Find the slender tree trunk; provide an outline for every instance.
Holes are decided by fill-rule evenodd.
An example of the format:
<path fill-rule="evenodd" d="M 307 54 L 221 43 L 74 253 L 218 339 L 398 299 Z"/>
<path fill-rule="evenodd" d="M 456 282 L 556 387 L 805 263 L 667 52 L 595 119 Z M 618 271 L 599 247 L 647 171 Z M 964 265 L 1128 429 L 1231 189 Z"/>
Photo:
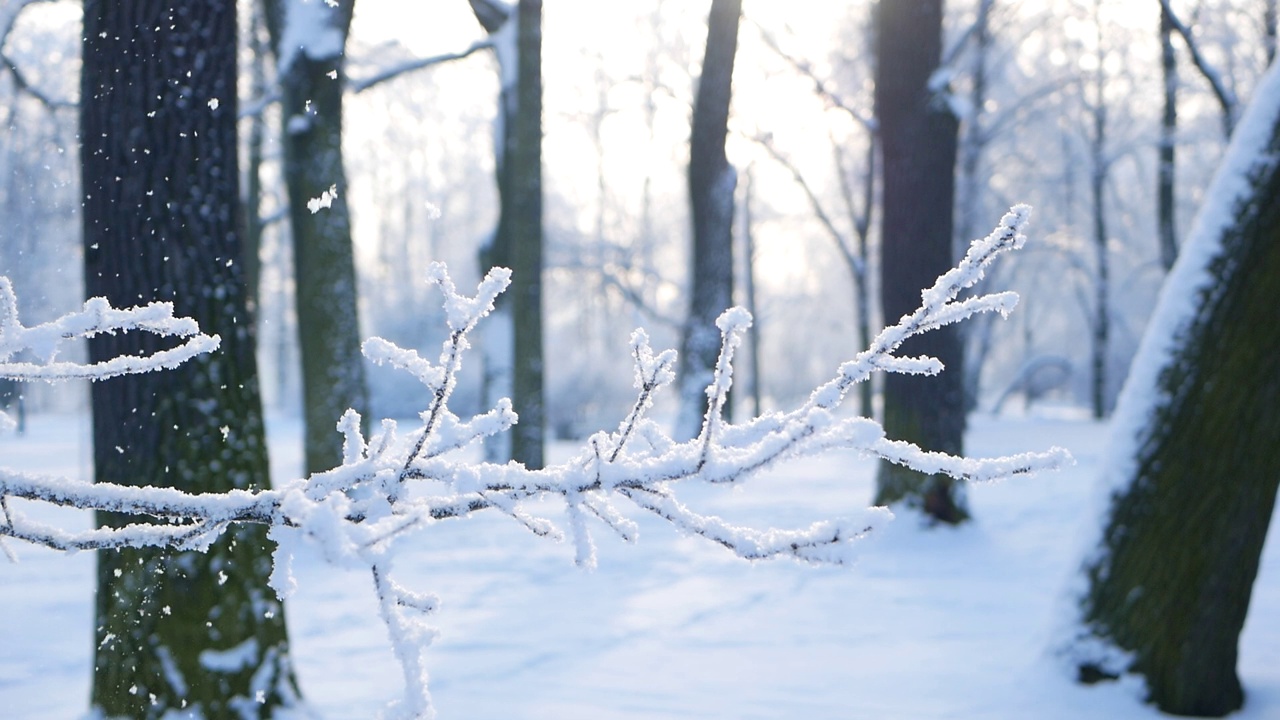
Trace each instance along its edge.
<path fill-rule="evenodd" d="M 175 487 L 192 492 L 263 488 L 269 481 L 251 321 L 246 306 L 236 134 L 237 94 L 236 2 L 227 0 L 192 3 L 158 0 L 86 0 L 84 5 L 81 138 L 86 293 L 125 307 L 156 300 L 173 301 L 177 314 L 195 318 L 204 332 L 221 335 L 221 349 L 168 371 L 121 377 L 92 385 L 95 479 L 101 482 Z M 92 705 L 109 717 L 155 718 L 189 712 L 212 718 L 264 716 L 297 700 L 282 609 L 266 582 L 271 569 L 270 547 L 263 529 L 237 526 L 204 553 L 138 550 L 99 553 Z M 91 362 L 161 348 L 155 335 L 132 333 L 98 336 L 88 345 Z M 116 527 L 123 519 L 105 512 L 97 520 Z"/>
<path fill-rule="evenodd" d="M 513 263 L 510 242 L 511 238 L 504 221 L 508 221 L 511 191 L 506 170 L 506 157 L 516 119 L 517 100 L 515 86 L 517 69 L 509 66 L 516 62 L 515 29 L 511 7 L 493 0 L 470 0 L 470 5 L 478 21 L 494 43 L 500 81 L 497 114 L 494 130 L 495 179 L 498 191 L 499 207 L 498 225 L 479 251 L 478 264 L 483 271 L 496 267 L 511 267 Z M 513 393 L 514 358 L 513 337 L 514 331 L 510 301 L 512 293 L 508 292 L 498 298 L 493 313 L 480 330 L 483 369 L 481 394 L 486 407 L 493 407 L 501 398 L 510 398 Z M 512 435 L 507 432 L 486 438 L 484 444 L 485 459 L 492 462 L 505 462 L 511 458 Z"/>
<path fill-rule="evenodd" d="M 490 460 L 513 459 L 535 469 L 543 466 L 545 433 L 544 358 L 542 343 L 542 256 L 543 252 L 541 128 L 541 0 L 521 0 L 514 9 L 486 0 L 471 0 L 471 6 L 478 21 L 494 41 L 502 82 L 499 100 L 499 118 L 495 142 L 496 172 L 500 203 L 499 224 L 491 241 L 481 251 L 481 267 L 507 266 L 513 270 L 511 290 L 499 298 L 495 312 L 485 328 L 485 398 L 491 402 L 509 394 L 520 421 L 510 434 L 485 447 Z"/>
<path fill-rule="evenodd" d="M 244 212 L 246 224 L 244 257 L 247 304 L 251 314 L 258 318 L 260 311 L 261 260 L 262 242 L 265 228 L 261 214 L 262 194 L 261 172 L 266 122 L 262 112 L 258 112 L 248 119 L 247 164 L 244 186 Z M 263 9 L 260 2 L 250 3 L 249 46 L 251 55 L 250 84 L 250 97 L 255 100 L 263 98 L 267 92 L 266 66 L 268 49 L 262 37 L 264 29 L 262 18 Z"/>
<path fill-rule="evenodd" d="M 1178 81 L 1176 56 L 1172 41 L 1173 28 L 1168 12 L 1161 6 L 1160 35 L 1162 54 L 1162 74 L 1164 85 L 1164 107 L 1161 126 L 1158 165 L 1157 212 L 1161 262 L 1166 272 L 1172 267 L 1177 255 L 1175 191 L 1177 109 L 1177 91 Z"/>
<path fill-rule="evenodd" d="M 958 121 L 927 86 L 940 61 L 943 11 L 941 0 L 881 0 L 876 9 L 877 53 L 875 98 L 883 158 L 883 194 L 881 274 L 881 299 L 885 322 L 891 322 L 918 307 L 921 291 L 952 267 L 954 176 L 957 151 Z M 902 355 L 930 355 L 942 361 L 947 370 L 935 377 L 887 375 L 884 387 L 884 428 L 890 437 L 915 443 L 929 450 L 961 455 L 965 422 L 963 396 L 963 349 L 954 324 L 908 341 L 902 348 Z M 880 463 L 875 504 L 908 503 L 941 522 L 959 523 L 969 516 L 953 479 L 942 475 L 927 476 L 891 463 Z"/>
<path fill-rule="evenodd" d="M 994 0 L 979 0 L 973 31 L 973 49 L 972 84 L 969 100 L 970 110 L 963 127 L 963 139 L 958 148 L 961 193 L 962 199 L 958 204 L 957 213 L 956 253 L 962 254 L 980 230 L 981 199 L 986 179 L 981 173 L 981 162 L 986 143 L 986 133 L 981 122 L 988 93 L 987 61 L 991 46 L 990 13 Z"/>
<path fill-rule="evenodd" d="M 845 250 L 842 242 L 840 247 L 849 269 L 852 283 L 855 312 L 856 347 L 863 348 L 870 342 L 872 318 L 870 279 L 871 275 L 870 248 L 870 234 L 875 204 L 875 181 L 878 173 L 879 133 L 873 128 L 868 128 L 866 156 L 861 188 L 862 194 L 860 210 L 855 204 L 853 190 L 843 169 L 843 153 L 837 145 L 835 149 L 838 162 L 837 170 L 846 209 L 855 233 L 851 252 Z M 859 414 L 863 417 L 874 418 L 873 384 L 869 381 L 858 384 L 859 404 Z"/>
<path fill-rule="evenodd" d="M 994 0 L 979 0 L 972 33 L 973 47 L 972 86 L 969 100 L 970 112 L 964 123 L 959 151 L 960 199 L 957 210 L 957 231 L 954 238 L 957 256 L 966 252 L 969 243 L 981 232 L 978 219 L 983 211 L 982 203 L 986 182 L 982 169 L 982 160 L 987 141 L 982 121 L 988 93 L 988 57 L 991 48 L 990 15 Z M 992 326 L 996 320 L 991 314 L 984 314 L 965 323 L 959 329 L 965 349 L 964 386 L 966 412 L 978 407 L 982 369 L 989 354 Z M 990 276 L 982 285 L 991 287 Z"/>
<path fill-rule="evenodd" d="M 1276 53 L 1277 43 L 1277 0 L 1265 0 L 1264 7 L 1264 16 L 1263 20 L 1264 28 L 1264 39 L 1268 66 L 1274 61 Z"/>
<path fill-rule="evenodd" d="M 1093 241 L 1095 253 L 1094 318 L 1092 327 L 1091 368 L 1091 401 L 1093 418 L 1098 419 L 1106 417 L 1109 407 L 1107 360 L 1109 354 L 1110 332 L 1110 269 L 1105 199 L 1105 188 L 1110 164 L 1106 156 L 1107 110 L 1104 91 L 1105 81 L 1101 64 L 1099 64 L 1095 80 L 1096 99 L 1092 108 L 1093 132 L 1091 139 L 1091 166 L 1090 185 L 1093 225 Z M 1102 41 L 1102 25 L 1096 18 L 1099 48 Z"/>
<path fill-rule="evenodd" d="M 1093 208 L 1093 227 L 1096 273 L 1094 289 L 1094 316 L 1091 341 L 1091 405 L 1093 418 L 1100 419 L 1106 417 L 1108 409 L 1108 383 L 1107 362 L 1110 336 L 1109 279 L 1110 274 L 1106 219 L 1104 205 L 1105 172 L 1095 168 L 1090 179 Z"/>
<path fill-rule="evenodd" d="M 509 301 L 512 305 L 514 361 L 512 404 L 521 421 L 512 431 L 511 458 L 531 468 L 542 468 L 544 463 L 545 410 L 543 388 L 542 303 L 542 249 L 543 241 L 541 144 L 542 140 L 541 29 L 542 0 L 520 0 L 517 6 L 517 57 L 516 112 L 505 153 L 506 191 L 503 202 L 504 220 L 501 231 L 508 234 L 513 274 Z"/>
<path fill-rule="evenodd" d="M 678 437 L 694 437 L 707 410 L 708 399 L 704 391 L 711 380 L 720 346 L 720 333 L 714 322 L 733 303 L 733 274 L 732 233 L 736 172 L 729 164 L 725 152 L 732 79 L 741 9 L 741 0 L 712 0 L 705 53 L 694 106 L 690 144 L 689 183 L 693 229 L 692 265 L 690 279 L 690 308 L 682 337 L 679 367 L 681 402 L 676 431 Z"/>
<path fill-rule="evenodd" d="M 358 317 L 358 294 L 342 147 L 342 100 L 344 83 L 344 49 L 355 0 L 343 0 L 332 6 L 320 1 L 266 0 L 268 25 L 278 65 L 277 74 L 281 90 L 282 139 L 295 272 L 296 307 L 302 366 L 306 472 L 313 473 L 330 469 L 341 463 L 342 437 L 334 428 L 338 418 L 350 407 L 368 418 L 368 397 Z M 331 201 L 327 207 L 313 204 L 323 198 Z"/>
<path fill-rule="evenodd" d="M 748 350 L 751 366 L 751 382 L 750 387 L 753 417 L 758 417 L 763 413 L 762 400 L 762 377 L 760 361 L 760 350 L 762 326 L 757 304 L 754 266 L 755 252 L 755 242 L 752 209 L 754 186 L 754 174 L 748 167 L 742 202 L 743 216 L 742 222 L 745 260 L 744 285 L 746 308 L 753 318 L 753 323 L 748 340 Z"/>
<path fill-rule="evenodd" d="M 1275 308 L 1280 289 L 1280 74 L 1274 67 L 1256 90 L 1254 106 L 1245 115 L 1183 251 L 1167 281 L 1116 412 L 1113 429 L 1128 452 L 1106 471 L 1116 485 L 1099 551 L 1087 567 L 1088 589 L 1082 604 L 1087 642 L 1080 668 L 1081 680 L 1096 680 L 1129 671 L 1144 675 L 1150 698 L 1164 713 L 1220 717 L 1242 706 L 1243 693 L 1236 671 L 1238 641 L 1280 482 L 1280 337 L 1275 327 Z M 1096 638 L 1127 653 L 1121 664 L 1096 655 Z"/>

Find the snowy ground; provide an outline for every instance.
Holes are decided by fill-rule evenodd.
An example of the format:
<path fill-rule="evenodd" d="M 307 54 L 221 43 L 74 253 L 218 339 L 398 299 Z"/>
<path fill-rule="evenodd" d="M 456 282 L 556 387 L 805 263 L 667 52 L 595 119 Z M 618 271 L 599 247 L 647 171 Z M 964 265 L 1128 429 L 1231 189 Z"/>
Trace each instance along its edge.
<path fill-rule="evenodd" d="M 600 533 L 598 571 L 576 570 L 569 547 L 537 539 L 503 516 L 489 514 L 428 528 L 397 559 L 398 580 L 414 589 L 434 591 L 445 603 L 436 620 L 443 634 L 430 651 L 433 695 L 442 718 L 1103 718 L 1161 717 L 1136 701 L 1140 691 L 1132 681 L 1086 689 L 1073 684 L 1053 654 L 1083 545 L 1090 541 L 1097 513 L 1093 479 L 1106 428 L 1072 419 L 999 420 L 979 417 L 972 422 L 969 453 L 991 455 L 1065 445 L 1080 463 L 1060 473 L 971 489 L 970 502 L 977 521 L 959 530 L 925 529 L 913 518 L 901 517 L 866 547 L 853 569 L 814 568 L 784 561 L 748 564 L 703 541 L 682 537 L 659 522 L 642 518 L 640 543 L 631 547 Z M 19 564 L 0 563 L 0 716 L 14 720 L 80 718 L 86 709 L 90 674 L 92 558 L 17 546 Z M 301 557 L 295 568 L 300 589 L 286 609 L 303 693 L 320 716 L 332 720 L 372 717 L 399 692 L 400 679 L 365 576 L 324 567 L 316 557 Z M 696 508 L 764 525 L 796 526 L 866 504 L 871 496 L 873 463 L 851 454 L 797 463 L 737 490 L 711 489 L 689 496 Z M 1241 647 L 1241 672 L 1249 701 L 1241 719 L 1280 718 L 1280 543 L 1269 542 Z M 0 464 L 84 478 L 90 461 L 86 418 L 36 416 L 26 437 L 0 436 Z M 299 465 L 299 428 L 287 420 L 271 424 L 275 469 L 290 475 Z"/>

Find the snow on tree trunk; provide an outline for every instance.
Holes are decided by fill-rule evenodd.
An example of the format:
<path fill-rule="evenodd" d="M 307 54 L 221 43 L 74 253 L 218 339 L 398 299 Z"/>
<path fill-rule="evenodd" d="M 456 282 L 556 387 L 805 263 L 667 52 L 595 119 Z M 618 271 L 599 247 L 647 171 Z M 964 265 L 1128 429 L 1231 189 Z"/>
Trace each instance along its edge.
<path fill-rule="evenodd" d="M 1082 599 L 1082 631 L 1076 651 L 1081 680 L 1089 681 L 1131 672 L 1144 676 L 1151 699 L 1164 712 L 1218 717 L 1241 707 L 1244 697 L 1235 669 L 1238 643 L 1280 479 L 1280 334 L 1275 324 L 1280 285 L 1280 68 L 1273 68 L 1256 90 L 1252 106 L 1234 133 L 1229 150 L 1166 283 L 1131 370 L 1113 419 L 1113 445 L 1103 479 L 1112 493 L 1099 548 L 1086 565 L 1087 587 Z"/>
<path fill-rule="evenodd" d="M 694 106 L 690 144 L 689 185 L 693 226 L 693 242 L 690 281 L 690 308 L 683 332 L 680 355 L 680 407 L 675 436 L 682 439 L 696 436 L 708 406 L 707 388 L 711 381 L 720 345 L 720 332 L 715 324 L 717 317 L 732 305 L 733 285 L 732 233 L 736 172 L 729 164 L 725 152 L 732 79 L 742 0 L 713 0 L 709 15 L 706 48 Z"/>
<path fill-rule="evenodd" d="M 875 96 L 883 159 L 883 193 L 881 279 L 881 301 L 886 324 L 917 307 L 921 291 L 952 264 L 953 209 L 958 122 L 930 81 L 940 62 L 943 9 L 941 0 L 901 0 L 878 3 L 876 17 L 878 43 Z M 886 376 L 883 397 L 884 427 L 888 433 L 930 450 L 961 454 L 965 424 L 961 341 L 956 326 L 948 326 L 904 344 L 904 354 L 937 356 L 948 370 L 932 377 L 893 374 Z M 898 465 L 881 463 L 877 477 L 876 504 L 905 503 L 919 508 L 937 520 L 950 523 L 962 522 L 969 515 L 952 479 L 943 475 L 926 475 Z"/>
<path fill-rule="evenodd" d="M 367 417 L 368 393 L 360 347 L 357 286 L 342 148 L 342 98 L 344 83 L 344 49 L 354 2 L 328 4 L 317 0 L 268 0 L 268 25 L 277 59 L 282 108 L 284 164 L 293 247 L 297 320 L 302 368 L 306 472 L 324 471 L 341 463 L 342 438 L 334 429 L 334 421 L 349 407 Z"/>
<path fill-rule="evenodd" d="M 89 0 L 84 7 L 81 137 L 86 292 L 123 306 L 164 299 L 222 338 L 222 351 L 195 358 L 172 372 L 125 376 L 97 383 L 92 388 L 95 479 L 116 484 L 170 486 L 193 492 L 265 488 L 268 470 L 251 324 L 245 307 L 236 136 L 236 4 L 230 0 L 200 3 Z M 267 584 L 272 562 L 264 528 L 238 527 L 230 531 L 205 554 L 151 549 L 99 553 L 92 704 L 109 717 L 156 718 L 179 711 L 222 717 L 266 714 L 297 699 L 282 609 Z M 98 334 L 88 345 L 92 362 L 171 347 L 146 333 Z M 101 512 L 98 522 L 115 528 L 126 519 Z"/>

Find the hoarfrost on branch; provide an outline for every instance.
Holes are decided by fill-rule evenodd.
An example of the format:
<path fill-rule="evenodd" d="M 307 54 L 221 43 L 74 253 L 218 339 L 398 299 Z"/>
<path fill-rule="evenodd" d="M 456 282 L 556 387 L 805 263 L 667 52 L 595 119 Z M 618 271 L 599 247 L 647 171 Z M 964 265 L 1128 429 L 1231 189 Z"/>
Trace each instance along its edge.
<path fill-rule="evenodd" d="M 846 446 L 925 472 L 981 482 L 1060 467 L 1071 460 L 1063 449 L 991 459 L 972 459 L 925 451 L 909 443 L 891 440 L 873 420 L 836 414 L 850 389 L 876 371 L 931 374 L 943 370 L 936 358 L 896 356 L 904 340 L 981 312 L 1009 313 L 1017 298 L 1008 292 L 957 299 L 976 284 L 997 255 L 1021 247 L 1030 208 L 1017 205 L 990 235 L 974 242 L 963 260 L 923 293 L 920 307 L 880 333 L 866 350 L 844 364 L 799 407 L 732 425 L 721 416 L 732 381 L 733 355 L 752 319 L 744 309 L 731 309 L 720 317 L 721 349 L 707 393 L 710 401 L 697 438 L 678 443 L 646 415 L 655 393 L 674 381 L 675 351 L 654 352 L 643 329 L 631 335 L 637 398 L 614 432 L 596 432 L 568 462 L 544 469 L 462 460 L 449 452 L 509 429 L 517 420 L 508 400 L 476 417 L 460 419 L 448 407 L 470 334 L 509 283 L 510 271 L 497 267 L 483 279 L 474 298 L 459 294 L 442 263 L 431 266 L 427 278 L 441 290 L 449 333 L 436 362 L 376 337 L 362 347 L 367 358 L 410 372 L 432 392 L 418 425 L 404 432 L 389 418 L 368 438 L 362 433 L 359 415 L 349 409 L 336 424 L 345 439 L 341 466 L 269 490 L 192 494 L 169 488 L 84 483 L 0 469 L 0 541 L 5 536 L 65 551 L 150 546 L 203 550 L 231 523 L 264 523 L 276 545 L 271 585 L 282 598 L 291 593 L 290 557 L 299 542 L 315 543 L 331 563 L 368 569 L 377 593 L 380 614 L 404 674 L 405 694 L 393 714 L 405 717 L 433 717 L 422 654 L 437 633 L 423 619 L 437 608 L 437 598 L 401 586 L 390 575 L 393 552 L 410 530 L 489 509 L 506 514 L 538 536 L 572 539 L 577 564 L 590 567 L 596 563 L 592 533 L 601 528 L 633 543 L 638 528 L 623 509 L 628 506 L 660 516 L 684 532 L 703 537 L 748 560 L 785 556 L 817 564 L 849 564 L 854 543 L 893 517 L 887 508 L 870 508 L 847 518 L 832 518 L 801 529 L 746 528 L 689 507 L 679 498 L 679 489 L 688 482 L 739 483 L 779 461 Z M 192 320 L 172 317 L 172 306 L 160 303 L 119 311 L 97 297 L 82 311 L 30 329 L 20 325 L 9 281 L 0 278 L 0 377 L 25 380 L 98 379 L 168 367 L 217 347 L 218 338 L 201 335 Z M 179 347 L 147 357 L 125 357 L 90 366 L 57 360 L 57 345 L 66 339 L 131 329 L 189 338 Z M 28 519 L 8 503 L 9 498 L 127 514 L 137 521 L 122 527 L 69 532 Z M 526 500 L 562 498 L 565 515 L 563 523 L 527 512 Z M 40 359 L 37 364 L 11 361 L 21 349 Z"/>

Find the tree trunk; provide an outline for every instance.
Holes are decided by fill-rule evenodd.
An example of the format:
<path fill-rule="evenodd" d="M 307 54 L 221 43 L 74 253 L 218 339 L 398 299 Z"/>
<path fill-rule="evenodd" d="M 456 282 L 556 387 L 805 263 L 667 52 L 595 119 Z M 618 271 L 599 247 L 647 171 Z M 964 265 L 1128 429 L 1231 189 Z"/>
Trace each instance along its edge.
<path fill-rule="evenodd" d="M 1162 74 L 1164 85 L 1164 105 L 1161 127 L 1158 163 L 1157 213 L 1161 263 L 1166 272 L 1172 267 L 1177 255 L 1175 188 L 1177 109 L 1177 88 L 1178 82 L 1176 56 L 1172 42 L 1173 26 L 1167 10 L 1162 6 L 1160 24 L 1160 37 L 1162 53 Z"/>
<path fill-rule="evenodd" d="M 256 373 L 253 328 L 245 307 L 236 139 L 237 83 L 236 3 L 231 0 L 190 3 L 154 0 L 88 0 L 84 3 L 81 139 L 86 293 L 123 307 L 159 300 L 174 302 L 177 315 L 194 317 L 204 332 L 221 335 L 221 349 L 166 371 L 115 378 L 92 385 L 95 478 L 100 482 L 177 487 L 190 493 L 267 487 L 268 467 Z M 169 712 L 198 712 L 209 718 L 267 714 L 297 699 L 282 608 L 266 583 L 272 564 L 264 529 L 239 527 L 228 532 L 205 553 L 138 550 L 99 553 L 92 705 L 109 717 L 159 718 Z M 159 349 L 164 342 L 147 333 L 96 336 L 89 344 L 90 361 Z M 106 512 L 97 521 L 113 527 L 123 520 Z"/>
<path fill-rule="evenodd" d="M 1107 137 L 1107 113 L 1104 70 L 1100 62 L 1095 72 L 1095 102 L 1092 108 L 1093 132 L 1090 142 L 1091 171 L 1090 180 L 1091 201 L 1093 220 L 1093 241 L 1095 254 L 1094 301 L 1094 318 L 1091 330 L 1092 337 L 1091 350 L 1091 401 L 1093 418 L 1098 419 L 1106 418 L 1109 408 L 1109 395 L 1108 360 L 1110 344 L 1110 263 L 1106 217 L 1105 188 L 1110 166 L 1106 157 Z M 1103 28 L 1100 17 L 1099 3 L 1095 3 L 1096 43 L 1101 49 L 1103 41 Z"/>
<path fill-rule="evenodd" d="M 992 46 L 991 13 L 994 0 L 979 0 L 971 36 L 973 44 L 972 86 L 970 91 L 968 116 L 964 120 L 964 126 L 958 151 L 959 163 L 959 201 L 957 211 L 957 231 L 954 236 L 955 252 L 960 255 L 967 251 L 968 244 L 982 232 L 979 221 L 985 214 L 982 204 L 987 184 L 987 176 L 981 164 L 988 139 L 982 121 L 988 93 L 988 61 Z M 978 407 L 981 386 L 982 369 L 990 353 L 992 328 L 997 319 L 992 314 L 982 314 L 961 325 L 959 330 L 965 353 L 963 383 L 965 412 Z M 988 276 L 981 286 L 990 288 L 995 276 Z"/>
<path fill-rule="evenodd" d="M 1109 479 L 1117 483 L 1097 557 L 1086 567 L 1089 586 L 1082 603 L 1086 635 L 1130 653 L 1121 667 L 1087 655 L 1079 664 L 1082 680 L 1098 679 L 1129 670 L 1144 675 L 1151 700 L 1165 713 L 1219 717 L 1242 706 L 1243 692 L 1236 673 L 1237 647 L 1280 479 L 1280 333 L 1275 328 L 1276 297 L 1280 297 L 1280 74 L 1274 67 L 1255 92 L 1255 102 L 1241 123 L 1185 247 L 1165 285 L 1116 412 L 1113 429 L 1125 450 L 1108 470 Z"/>
<path fill-rule="evenodd" d="M 264 157 L 264 140 L 266 125 L 263 109 L 249 118 L 248 136 L 246 140 L 246 168 L 243 188 L 245 225 L 244 259 L 245 265 L 246 304 L 255 320 L 260 317 L 261 263 L 262 241 L 265 231 L 261 208 L 263 191 L 261 173 Z M 250 97 L 257 102 L 268 93 L 267 70 L 268 47 L 263 38 L 262 4 L 255 1 L 250 7 L 251 16 L 248 28 L 251 60 L 250 75 Z"/>
<path fill-rule="evenodd" d="M 514 9 L 489 0 L 472 0 L 470 4 L 478 21 L 493 40 L 502 78 L 495 143 L 496 172 L 500 206 L 499 223 L 492 240 L 481 251 L 481 269 L 503 266 L 513 269 L 511 289 L 498 299 L 494 313 L 483 329 L 485 349 L 485 398 L 490 404 L 508 394 L 520 421 L 508 436 L 497 437 L 485 446 L 489 460 L 513 459 L 535 469 L 544 466 L 545 402 L 543 389 L 544 359 L 542 344 L 542 248 L 543 244 L 541 130 L 541 0 L 521 0 Z"/>
<path fill-rule="evenodd" d="M 758 417 L 763 414 L 762 395 L 762 379 L 760 354 L 762 327 L 756 295 L 755 268 L 756 247 L 752 211 L 754 187 L 754 176 L 750 166 L 747 171 L 742 203 L 742 222 L 743 250 L 745 258 L 743 279 L 746 308 L 753 318 L 753 323 L 747 341 L 748 345 L 747 349 L 751 368 L 750 383 L 750 393 L 752 401 L 752 418 Z"/>
<path fill-rule="evenodd" d="M 1107 365 L 1110 335 L 1109 281 L 1110 271 L 1104 193 L 1106 176 L 1100 140 L 1095 140 L 1094 157 L 1090 181 L 1091 190 L 1096 274 L 1094 280 L 1094 316 L 1091 332 L 1091 397 L 1092 415 L 1096 420 L 1106 417 L 1108 409 L 1108 388 Z M 1100 138 L 1105 128 L 1102 110 L 1095 109 L 1095 128 Z"/>
<path fill-rule="evenodd" d="M 334 7 L 320 1 L 308 3 L 267 0 L 268 27 L 276 57 L 281 96 L 283 159 L 293 245 L 297 321 L 302 365 L 306 473 L 328 470 L 341 463 L 342 437 L 334 428 L 338 418 L 350 407 L 367 419 L 369 405 L 358 318 L 358 298 L 342 147 L 342 100 L 344 84 L 344 49 L 355 0 L 345 0 Z M 324 196 L 332 200 L 326 209 L 308 205 Z M 295 22 L 305 30 L 288 27 Z"/>
<path fill-rule="evenodd" d="M 518 111 L 513 118 L 505 154 L 506 191 L 503 198 L 503 218 L 500 231 L 508 235 L 505 245 L 510 249 L 513 273 L 509 301 L 512 306 L 514 366 L 512 389 L 513 406 L 520 419 L 511 436 L 511 458 L 530 468 L 543 468 L 545 413 L 543 386 L 542 308 L 542 247 L 543 243 L 541 142 L 542 138 L 541 35 L 542 0 L 520 0 L 516 8 L 517 80 L 515 95 Z"/>
<path fill-rule="evenodd" d="M 881 300 L 885 322 L 892 322 L 918 307 L 921 292 L 952 267 L 953 211 L 958 122 L 945 103 L 927 86 L 940 61 L 943 11 L 941 0 L 881 0 L 876 9 L 877 53 L 875 100 L 882 149 L 883 197 L 881 275 Z M 940 359 L 947 369 L 936 377 L 889 374 L 885 379 L 883 400 L 884 428 L 890 437 L 915 443 L 929 450 L 961 455 L 965 425 L 961 340 L 954 324 L 909 340 L 901 349 L 904 356 L 929 355 Z M 953 479 L 942 475 L 927 476 L 887 462 L 880 463 L 875 504 L 907 503 L 941 522 L 959 523 L 969 516 Z"/>
<path fill-rule="evenodd" d="M 844 169 L 843 153 L 839 146 L 835 146 L 838 179 L 844 204 L 855 233 L 851 249 L 841 242 L 840 248 L 850 272 L 855 312 L 856 347 L 865 347 L 871 340 L 872 313 L 870 295 L 870 268 L 871 264 L 869 239 L 875 204 L 875 184 L 878 168 L 877 160 L 880 151 L 878 130 L 868 126 L 865 165 L 862 174 L 861 199 L 860 208 L 854 199 L 854 191 Z M 858 384 L 859 414 L 863 417 L 874 418 L 873 386 L 871 380 Z"/>
<path fill-rule="evenodd" d="M 1264 15 L 1263 19 L 1265 48 L 1268 66 L 1275 60 L 1277 42 L 1277 0 L 1265 0 L 1264 7 Z"/>
<path fill-rule="evenodd" d="M 682 336 L 679 366 L 681 401 L 676 430 L 678 438 L 694 437 L 707 410 L 708 399 L 704 391 L 710 383 L 720 347 L 720 333 L 715 324 L 716 319 L 732 305 L 733 285 L 732 230 L 736 173 L 729 164 L 725 152 L 732 79 L 741 9 L 741 0 L 712 0 L 704 58 L 693 111 L 688 178 L 693 226 L 692 266 L 690 277 L 690 308 Z"/>

